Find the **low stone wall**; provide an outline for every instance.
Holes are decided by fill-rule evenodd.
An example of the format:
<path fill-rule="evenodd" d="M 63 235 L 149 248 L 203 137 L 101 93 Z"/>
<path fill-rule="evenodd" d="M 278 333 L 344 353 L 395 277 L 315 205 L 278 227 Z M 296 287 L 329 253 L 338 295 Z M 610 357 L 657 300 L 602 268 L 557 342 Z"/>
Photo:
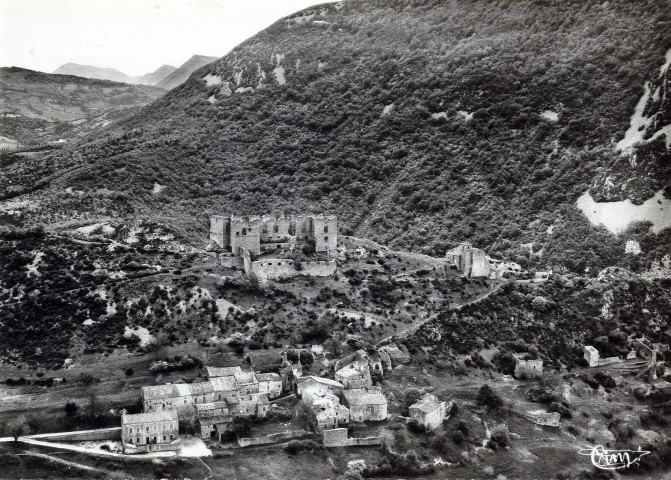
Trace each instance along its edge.
<path fill-rule="evenodd" d="M 123 443 L 123 449 L 125 454 L 139 454 L 153 452 L 175 451 L 179 451 L 181 447 L 181 439 L 178 439 L 172 442 L 163 444 L 153 444 L 137 445 L 133 444 Z"/>
<path fill-rule="evenodd" d="M 244 263 L 242 258 L 237 256 L 220 255 L 220 265 L 227 268 L 244 268 Z"/>
<path fill-rule="evenodd" d="M 600 358 L 598 361 L 598 366 L 602 366 L 620 362 L 622 360 L 618 357 L 609 357 L 605 358 Z"/>
<path fill-rule="evenodd" d="M 259 445 L 270 444 L 284 441 L 294 439 L 312 436 L 312 434 L 308 432 L 300 430 L 295 431 L 281 432 L 258 437 L 248 438 L 250 437 L 241 437 L 237 439 L 237 442 L 240 447 L 245 447 L 255 445 Z"/>
<path fill-rule="evenodd" d="M 63 442 L 89 441 L 98 440 L 121 440 L 121 427 L 113 427 L 109 428 L 83 431 L 63 432 L 32 435 L 26 438 L 46 441 Z"/>
<path fill-rule="evenodd" d="M 260 247 L 261 251 L 261 252 L 265 252 L 272 251 L 279 249 L 284 249 L 288 250 L 291 246 L 291 242 L 280 242 L 276 243 L 261 243 Z"/>
<path fill-rule="evenodd" d="M 365 437 L 361 438 L 353 437 L 347 437 L 348 433 L 346 428 L 335 428 L 337 429 L 323 430 L 323 443 L 325 447 L 363 446 L 370 445 L 379 445 L 382 441 L 381 437 Z"/>

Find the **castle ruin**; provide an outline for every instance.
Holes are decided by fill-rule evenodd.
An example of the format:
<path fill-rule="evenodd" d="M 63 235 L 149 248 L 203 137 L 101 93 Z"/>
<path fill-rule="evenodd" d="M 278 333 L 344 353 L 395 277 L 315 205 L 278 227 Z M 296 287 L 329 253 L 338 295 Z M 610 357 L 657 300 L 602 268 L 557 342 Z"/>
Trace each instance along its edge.
<path fill-rule="evenodd" d="M 283 215 L 245 216 L 215 216 L 210 216 L 210 240 L 225 250 L 230 250 L 235 256 L 241 256 L 240 249 L 244 248 L 252 255 L 258 256 L 263 253 L 294 245 L 299 241 L 313 242 L 316 252 L 324 252 L 330 255 L 335 255 L 337 244 L 337 217 L 333 215 L 292 215 L 288 217 Z"/>
<path fill-rule="evenodd" d="M 263 282 L 273 279 L 287 278 L 298 275 L 317 276 L 328 276 L 335 273 L 338 241 L 338 232 L 337 217 L 333 215 L 304 215 L 224 216 L 210 216 L 210 245 L 225 250 L 220 254 L 221 266 L 243 268 L 248 277 L 254 277 Z"/>

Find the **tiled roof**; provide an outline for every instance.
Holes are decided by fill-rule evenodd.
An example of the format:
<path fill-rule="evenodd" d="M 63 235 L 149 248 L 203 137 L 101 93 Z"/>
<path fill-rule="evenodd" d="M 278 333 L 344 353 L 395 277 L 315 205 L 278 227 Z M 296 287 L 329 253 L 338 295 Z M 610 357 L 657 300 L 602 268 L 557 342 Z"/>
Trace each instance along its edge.
<path fill-rule="evenodd" d="M 214 392 L 225 391 L 231 391 L 239 389 L 238 384 L 234 376 L 228 376 L 226 377 L 221 377 L 213 378 L 208 382 L 212 384 Z"/>
<path fill-rule="evenodd" d="M 428 393 L 426 393 L 418 402 L 410 406 L 410 409 L 417 409 L 425 413 L 428 413 L 440 408 L 441 401 L 440 403 L 435 396 Z"/>
<path fill-rule="evenodd" d="M 146 386 L 141 388 L 143 398 L 151 400 L 154 399 L 160 399 L 180 396 L 176 386 L 171 384 L 169 385 Z"/>
<path fill-rule="evenodd" d="M 222 377 L 231 376 L 237 375 L 242 372 L 241 366 L 227 367 L 214 367 L 208 366 L 206 367 L 208 378 Z"/>
<path fill-rule="evenodd" d="M 297 364 L 293 365 L 288 365 L 284 367 L 279 371 L 282 373 L 288 373 L 292 371 L 296 371 L 302 373 L 303 371 L 303 366 L 300 364 Z"/>
<path fill-rule="evenodd" d="M 213 384 L 209 382 L 204 382 L 188 384 L 189 390 L 191 395 L 194 395 L 210 393 L 214 391 Z"/>
<path fill-rule="evenodd" d="M 255 375 L 256 374 L 252 371 L 247 372 L 241 370 L 241 371 L 235 374 L 234 376 L 238 383 L 239 384 L 245 384 L 254 383 L 257 381 Z"/>
<path fill-rule="evenodd" d="M 224 414 L 210 417 L 199 417 L 198 420 L 201 425 L 224 424 L 228 424 L 232 420 L 233 416 L 232 414 Z"/>
<path fill-rule="evenodd" d="M 177 412 L 174 408 L 170 410 L 166 410 L 136 414 L 126 414 L 122 415 L 122 425 L 132 423 L 154 422 L 165 421 L 173 421 L 178 419 Z"/>
<path fill-rule="evenodd" d="M 371 387 L 367 388 L 361 388 L 346 390 L 342 392 L 349 405 L 379 405 L 386 404 L 387 400 L 379 387 Z"/>
<path fill-rule="evenodd" d="M 320 383 L 332 387 L 341 388 L 345 387 L 338 381 L 322 377 L 312 376 L 302 377 L 302 378 L 298 380 L 299 384 L 302 384 L 306 382 L 311 380 L 317 383 Z"/>
<path fill-rule="evenodd" d="M 257 374 L 256 376 L 259 382 L 277 381 L 281 381 L 281 376 L 277 373 L 260 373 L 262 374 Z"/>
<path fill-rule="evenodd" d="M 367 364 L 363 364 L 359 362 L 353 362 L 336 371 L 336 375 L 344 377 L 358 376 L 359 375 L 364 374 L 370 370 Z"/>

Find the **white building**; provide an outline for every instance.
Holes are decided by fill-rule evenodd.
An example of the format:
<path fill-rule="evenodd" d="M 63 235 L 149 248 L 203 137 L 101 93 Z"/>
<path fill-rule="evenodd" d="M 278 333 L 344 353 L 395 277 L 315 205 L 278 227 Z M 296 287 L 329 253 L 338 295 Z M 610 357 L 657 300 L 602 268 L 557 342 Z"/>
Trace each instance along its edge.
<path fill-rule="evenodd" d="M 438 401 L 436 397 L 429 393 L 427 393 L 422 396 L 418 402 L 409 407 L 410 417 L 418 422 L 431 431 L 441 425 L 446 416 L 446 403 Z"/>

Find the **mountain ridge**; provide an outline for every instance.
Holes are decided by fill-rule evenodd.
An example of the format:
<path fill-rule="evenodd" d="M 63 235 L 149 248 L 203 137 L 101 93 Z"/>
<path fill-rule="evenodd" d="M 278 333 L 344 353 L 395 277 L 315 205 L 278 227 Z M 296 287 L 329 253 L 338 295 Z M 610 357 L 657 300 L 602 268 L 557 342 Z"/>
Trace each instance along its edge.
<path fill-rule="evenodd" d="M 165 77 L 159 82 L 156 85 L 161 88 L 165 88 L 166 90 L 170 90 L 178 86 L 188 79 L 193 72 L 206 65 L 218 59 L 215 57 L 211 57 L 200 55 L 194 55 L 178 68 Z"/>

